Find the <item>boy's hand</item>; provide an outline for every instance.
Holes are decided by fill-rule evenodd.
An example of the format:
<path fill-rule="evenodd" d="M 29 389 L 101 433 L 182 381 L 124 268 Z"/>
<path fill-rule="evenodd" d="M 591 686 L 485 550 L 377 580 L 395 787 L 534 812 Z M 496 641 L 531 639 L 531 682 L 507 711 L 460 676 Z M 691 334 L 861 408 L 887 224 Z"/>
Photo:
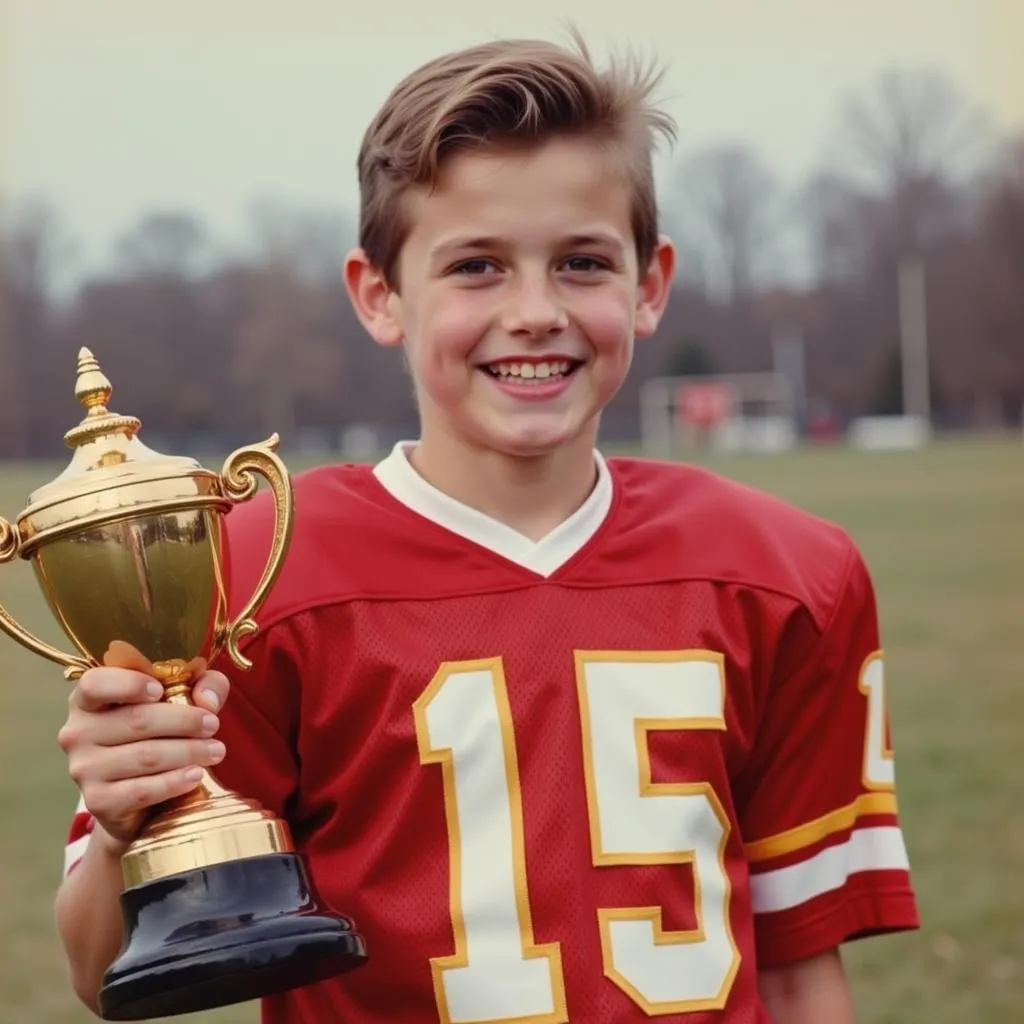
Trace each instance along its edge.
<path fill-rule="evenodd" d="M 164 687 L 151 676 L 131 668 L 99 667 L 85 672 L 70 695 L 68 717 L 57 738 L 68 759 L 69 771 L 97 824 L 119 844 L 126 846 L 134 839 L 150 806 L 193 790 L 201 775 L 201 768 L 217 764 L 224 756 L 224 745 L 213 738 L 220 724 L 215 714 L 228 698 L 229 682 L 222 673 L 205 671 L 196 682 L 192 696 L 196 706 L 160 702 Z"/>

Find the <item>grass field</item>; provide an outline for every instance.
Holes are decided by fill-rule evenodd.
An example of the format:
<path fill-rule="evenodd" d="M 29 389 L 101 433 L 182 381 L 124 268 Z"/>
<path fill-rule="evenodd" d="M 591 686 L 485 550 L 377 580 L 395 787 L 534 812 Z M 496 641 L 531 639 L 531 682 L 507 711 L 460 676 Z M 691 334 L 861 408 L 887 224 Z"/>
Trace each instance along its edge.
<path fill-rule="evenodd" d="M 902 813 L 924 920 L 921 933 L 857 944 L 847 952 L 861 1024 L 1016 1024 L 1024 1018 L 1024 619 L 1024 447 L 1019 440 L 938 445 L 924 452 L 867 455 L 818 449 L 776 458 L 730 458 L 714 467 L 843 523 L 859 542 L 875 575 L 883 620 Z M 66 685 L 57 671 L 0 636 L 0 821 L 0 1019 L 23 1024 L 70 1024 L 93 1019 L 78 1007 L 70 992 L 51 920 L 51 897 L 59 879 L 64 831 L 75 799 L 55 737 L 65 713 Z M 0 597 L 25 623 L 53 642 L 58 639 L 26 567 L 0 566 Z M 23 508 L 30 488 L 52 476 L 58 467 L 19 469 L 0 465 L 0 513 L 12 518 Z M 187 1018 L 208 1023 L 240 1024 L 258 1019 L 252 1006 Z"/>

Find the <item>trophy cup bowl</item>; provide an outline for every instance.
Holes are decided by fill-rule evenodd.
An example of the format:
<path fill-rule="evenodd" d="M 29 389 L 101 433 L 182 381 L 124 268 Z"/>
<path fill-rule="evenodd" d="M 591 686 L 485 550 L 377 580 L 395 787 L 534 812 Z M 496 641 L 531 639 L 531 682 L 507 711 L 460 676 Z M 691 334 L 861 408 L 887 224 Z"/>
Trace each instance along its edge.
<path fill-rule="evenodd" d="M 241 669 L 251 668 L 238 643 L 258 629 L 253 617 L 277 578 L 290 541 L 294 517 L 289 473 L 276 453 L 278 438 L 233 452 L 218 475 L 188 458 L 161 456 L 137 440 L 140 420 L 108 411 L 111 386 L 90 351 L 80 351 L 75 395 L 88 411 L 83 421 L 64 436 L 74 455 L 65 472 L 35 492 L 14 525 L 0 518 L 0 563 L 28 559 L 50 609 L 78 654 L 66 654 L 29 633 L 0 605 L 0 628 L 33 652 L 64 666 L 69 681 L 126 650 L 164 684 L 164 701 L 189 704 L 197 672 L 223 651 Z M 255 802 L 225 788 L 207 770 L 193 792 L 156 806 L 122 859 L 124 943 L 106 972 L 100 994 L 100 1013 L 105 1020 L 139 1020 L 187 1013 L 245 1001 L 316 982 L 362 965 L 366 946 L 351 920 L 324 907 L 286 824 Z M 256 493 L 261 476 L 273 491 L 276 519 L 271 551 L 257 588 L 234 619 L 228 617 L 223 516 Z"/>

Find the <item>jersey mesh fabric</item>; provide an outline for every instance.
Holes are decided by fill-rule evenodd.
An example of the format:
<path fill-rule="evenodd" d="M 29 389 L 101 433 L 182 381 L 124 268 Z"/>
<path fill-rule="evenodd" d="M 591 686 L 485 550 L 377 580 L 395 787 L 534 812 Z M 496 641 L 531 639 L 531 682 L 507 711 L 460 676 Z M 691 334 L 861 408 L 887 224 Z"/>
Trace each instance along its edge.
<path fill-rule="evenodd" d="M 301 653 L 309 678 L 327 680 L 324 691 L 309 697 L 298 739 L 301 781 L 295 815 L 320 885 L 335 907 L 353 914 L 365 931 L 375 963 L 342 981 L 268 1003 L 267 1021 L 285 1022 L 300 1004 L 307 1020 L 328 1008 L 358 1022 L 368 1006 L 386 1010 L 390 1021 L 424 1021 L 435 1004 L 428 959 L 452 954 L 449 848 L 441 773 L 438 766 L 420 763 L 412 707 L 442 666 L 500 658 L 514 726 L 526 852 L 526 876 L 536 943 L 559 943 L 571 1020 L 644 1021 L 646 1014 L 604 975 L 597 917 L 598 908 L 663 906 L 663 927 L 671 931 L 697 928 L 693 868 L 689 865 L 593 866 L 574 653 L 580 651 L 743 650 L 744 604 L 727 585 L 639 585 L 603 592 L 541 582 L 516 591 L 427 602 L 354 602 L 297 616 L 290 624 L 291 641 Z M 752 931 L 741 840 L 729 794 L 729 774 L 744 762 L 756 712 L 750 658 L 728 664 L 727 732 L 676 730 L 649 733 L 652 782 L 711 784 L 733 821 L 727 849 L 734 937 L 742 958 L 724 1019 L 738 1024 L 766 1021 L 757 999 Z M 775 628 L 792 614 L 792 602 L 779 598 L 777 607 L 763 620 Z M 724 1018 L 710 1010 L 665 1017 L 700 1024 Z"/>

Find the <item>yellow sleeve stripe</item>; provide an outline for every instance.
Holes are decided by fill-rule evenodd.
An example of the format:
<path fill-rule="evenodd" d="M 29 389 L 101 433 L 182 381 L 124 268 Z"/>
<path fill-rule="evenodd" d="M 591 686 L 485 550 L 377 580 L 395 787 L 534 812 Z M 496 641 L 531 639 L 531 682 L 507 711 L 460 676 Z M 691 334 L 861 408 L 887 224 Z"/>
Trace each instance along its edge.
<path fill-rule="evenodd" d="M 744 849 L 746 859 L 751 863 L 773 859 L 807 847 L 829 836 L 850 829 L 859 817 L 880 814 L 895 814 L 897 810 L 896 796 L 890 792 L 877 792 L 862 795 L 848 805 L 809 822 L 782 833 L 745 844 Z"/>

